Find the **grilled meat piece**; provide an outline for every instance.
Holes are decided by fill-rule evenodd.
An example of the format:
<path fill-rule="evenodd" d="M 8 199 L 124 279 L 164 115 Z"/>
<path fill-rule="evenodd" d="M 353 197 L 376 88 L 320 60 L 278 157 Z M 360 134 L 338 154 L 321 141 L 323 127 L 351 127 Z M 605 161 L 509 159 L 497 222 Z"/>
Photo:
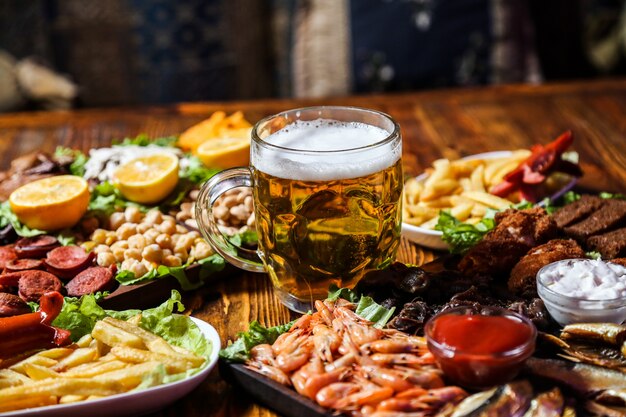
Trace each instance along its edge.
<path fill-rule="evenodd" d="M 511 209 L 495 214 L 496 227 L 486 234 L 484 238 L 467 253 L 459 263 L 459 269 L 468 276 L 485 275 L 498 276 L 507 275 L 516 263 L 532 248 L 549 240 L 555 236 L 557 232 L 556 224 L 543 208 L 536 208 L 521 210 Z"/>
<path fill-rule="evenodd" d="M 625 227 L 606 233 L 590 237 L 587 241 L 588 248 L 601 253 L 604 259 L 610 259 L 622 256 L 626 256 L 626 227 Z"/>
<path fill-rule="evenodd" d="M 626 267 L 626 258 L 614 258 L 616 259 L 611 259 L 610 262 L 618 264 Z"/>
<path fill-rule="evenodd" d="M 565 206 L 556 211 L 552 216 L 556 224 L 560 229 L 571 225 L 584 219 L 602 207 L 607 200 L 601 198 L 597 196 L 587 195 L 583 195 L 580 199 Z"/>
<path fill-rule="evenodd" d="M 522 257 L 512 270 L 510 276 L 508 283 L 508 287 L 511 292 L 519 296 L 530 298 L 537 297 L 536 278 L 537 272 L 544 266 L 560 260 L 585 257 L 585 252 L 574 240 L 555 239 L 532 249 Z"/>
<path fill-rule="evenodd" d="M 607 199 L 604 205 L 585 219 L 571 226 L 564 228 L 565 233 L 569 236 L 583 242 L 591 236 L 606 232 L 618 227 L 626 223 L 626 200 Z"/>

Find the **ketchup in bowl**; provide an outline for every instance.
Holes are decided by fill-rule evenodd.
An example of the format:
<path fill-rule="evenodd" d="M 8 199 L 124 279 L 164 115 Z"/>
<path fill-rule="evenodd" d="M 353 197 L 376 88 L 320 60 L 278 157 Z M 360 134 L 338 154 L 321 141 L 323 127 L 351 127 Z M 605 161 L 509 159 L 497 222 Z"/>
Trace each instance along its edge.
<path fill-rule="evenodd" d="M 522 316 L 507 310 L 493 307 L 484 307 L 478 313 L 472 307 L 457 307 L 442 312 L 430 319 L 425 326 L 425 333 L 429 349 L 448 378 L 458 384 L 472 388 L 482 388 L 502 384 L 514 378 L 522 367 L 525 361 L 534 351 L 537 332 L 531 321 Z"/>

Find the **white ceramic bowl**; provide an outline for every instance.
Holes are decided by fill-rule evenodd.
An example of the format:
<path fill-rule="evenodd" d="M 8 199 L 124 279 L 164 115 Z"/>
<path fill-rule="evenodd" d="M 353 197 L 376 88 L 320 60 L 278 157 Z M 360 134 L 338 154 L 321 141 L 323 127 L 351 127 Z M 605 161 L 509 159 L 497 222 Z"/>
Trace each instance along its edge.
<path fill-rule="evenodd" d="M 435 230 L 428 229 L 402 222 L 402 236 L 422 246 L 437 250 L 447 250 L 449 245 L 442 240 L 442 232 Z M 509 156 L 513 153 L 510 151 L 495 151 L 471 155 L 460 159 L 463 160 L 490 159 L 504 158 Z M 424 181 L 428 176 L 427 172 L 415 177 L 419 181 Z"/>
<path fill-rule="evenodd" d="M 153 387 L 138 391 L 115 395 L 100 399 L 69 404 L 54 405 L 9 412 L 0 414 L 3 417 L 24 417 L 28 416 L 49 417 L 75 417 L 88 416 L 92 417 L 109 416 L 132 416 L 147 414 L 158 410 L 188 394 L 202 382 L 216 365 L 221 346 L 219 335 L 211 325 L 201 320 L 191 317 L 213 347 L 207 363 L 202 370 L 189 378 L 163 385 Z"/>

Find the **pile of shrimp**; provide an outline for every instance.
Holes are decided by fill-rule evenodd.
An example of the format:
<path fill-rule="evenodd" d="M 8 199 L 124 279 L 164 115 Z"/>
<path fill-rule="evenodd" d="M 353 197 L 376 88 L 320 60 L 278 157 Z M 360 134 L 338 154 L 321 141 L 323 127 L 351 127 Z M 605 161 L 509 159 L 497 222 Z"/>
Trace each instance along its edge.
<path fill-rule="evenodd" d="M 254 347 L 245 366 L 282 384 L 293 387 L 299 393 L 317 402 L 321 406 L 354 416 L 399 417 L 428 417 L 452 408 L 468 395 L 463 389 L 455 386 L 445 386 L 440 369 L 436 366 L 434 358 L 427 348 L 425 338 L 411 336 L 396 330 L 375 328 L 372 323 L 354 313 L 355 305 L 344 300 L 336 302 L 317 301 L 315 305 L 317 312 L 300 317 L 289 331 L 279 336 L 273 345 L 263 344 Z"/>

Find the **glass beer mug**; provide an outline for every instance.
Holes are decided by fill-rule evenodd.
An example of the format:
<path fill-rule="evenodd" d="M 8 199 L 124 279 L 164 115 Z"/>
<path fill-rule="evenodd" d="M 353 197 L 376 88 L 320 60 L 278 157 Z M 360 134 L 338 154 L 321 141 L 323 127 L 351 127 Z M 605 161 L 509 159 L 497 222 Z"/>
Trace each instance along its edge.
<path fill-rule="evenodd" d="M 393 261 L 399 244 L 401 225 L 401 199 L 403 184 L 402 161 L 402 142 L 398 124 L 387 115 L 376 111 L 347 107 L 312 107 L 287 111 L 264 119 L 256 124 L 252 132 L 250 166 L 222 171 L 205 183 L 200 192 L 196 205 L 196 216 L 201 232 L 218 253 L 235 266 L 249 271 L 268 272 L 280 301 L 291 309 L 300 312 L 311 310 L 316 299 L 326 299 L 331 283 L 341 287 L 352 287 L 368 271 L 382 267 Z M 212 213 L 212 205 L 219 196 L 230 189 L 243 186 L 252 187 L 259 249 L 255 251 L 234 246 L 219 230 Z"/>

